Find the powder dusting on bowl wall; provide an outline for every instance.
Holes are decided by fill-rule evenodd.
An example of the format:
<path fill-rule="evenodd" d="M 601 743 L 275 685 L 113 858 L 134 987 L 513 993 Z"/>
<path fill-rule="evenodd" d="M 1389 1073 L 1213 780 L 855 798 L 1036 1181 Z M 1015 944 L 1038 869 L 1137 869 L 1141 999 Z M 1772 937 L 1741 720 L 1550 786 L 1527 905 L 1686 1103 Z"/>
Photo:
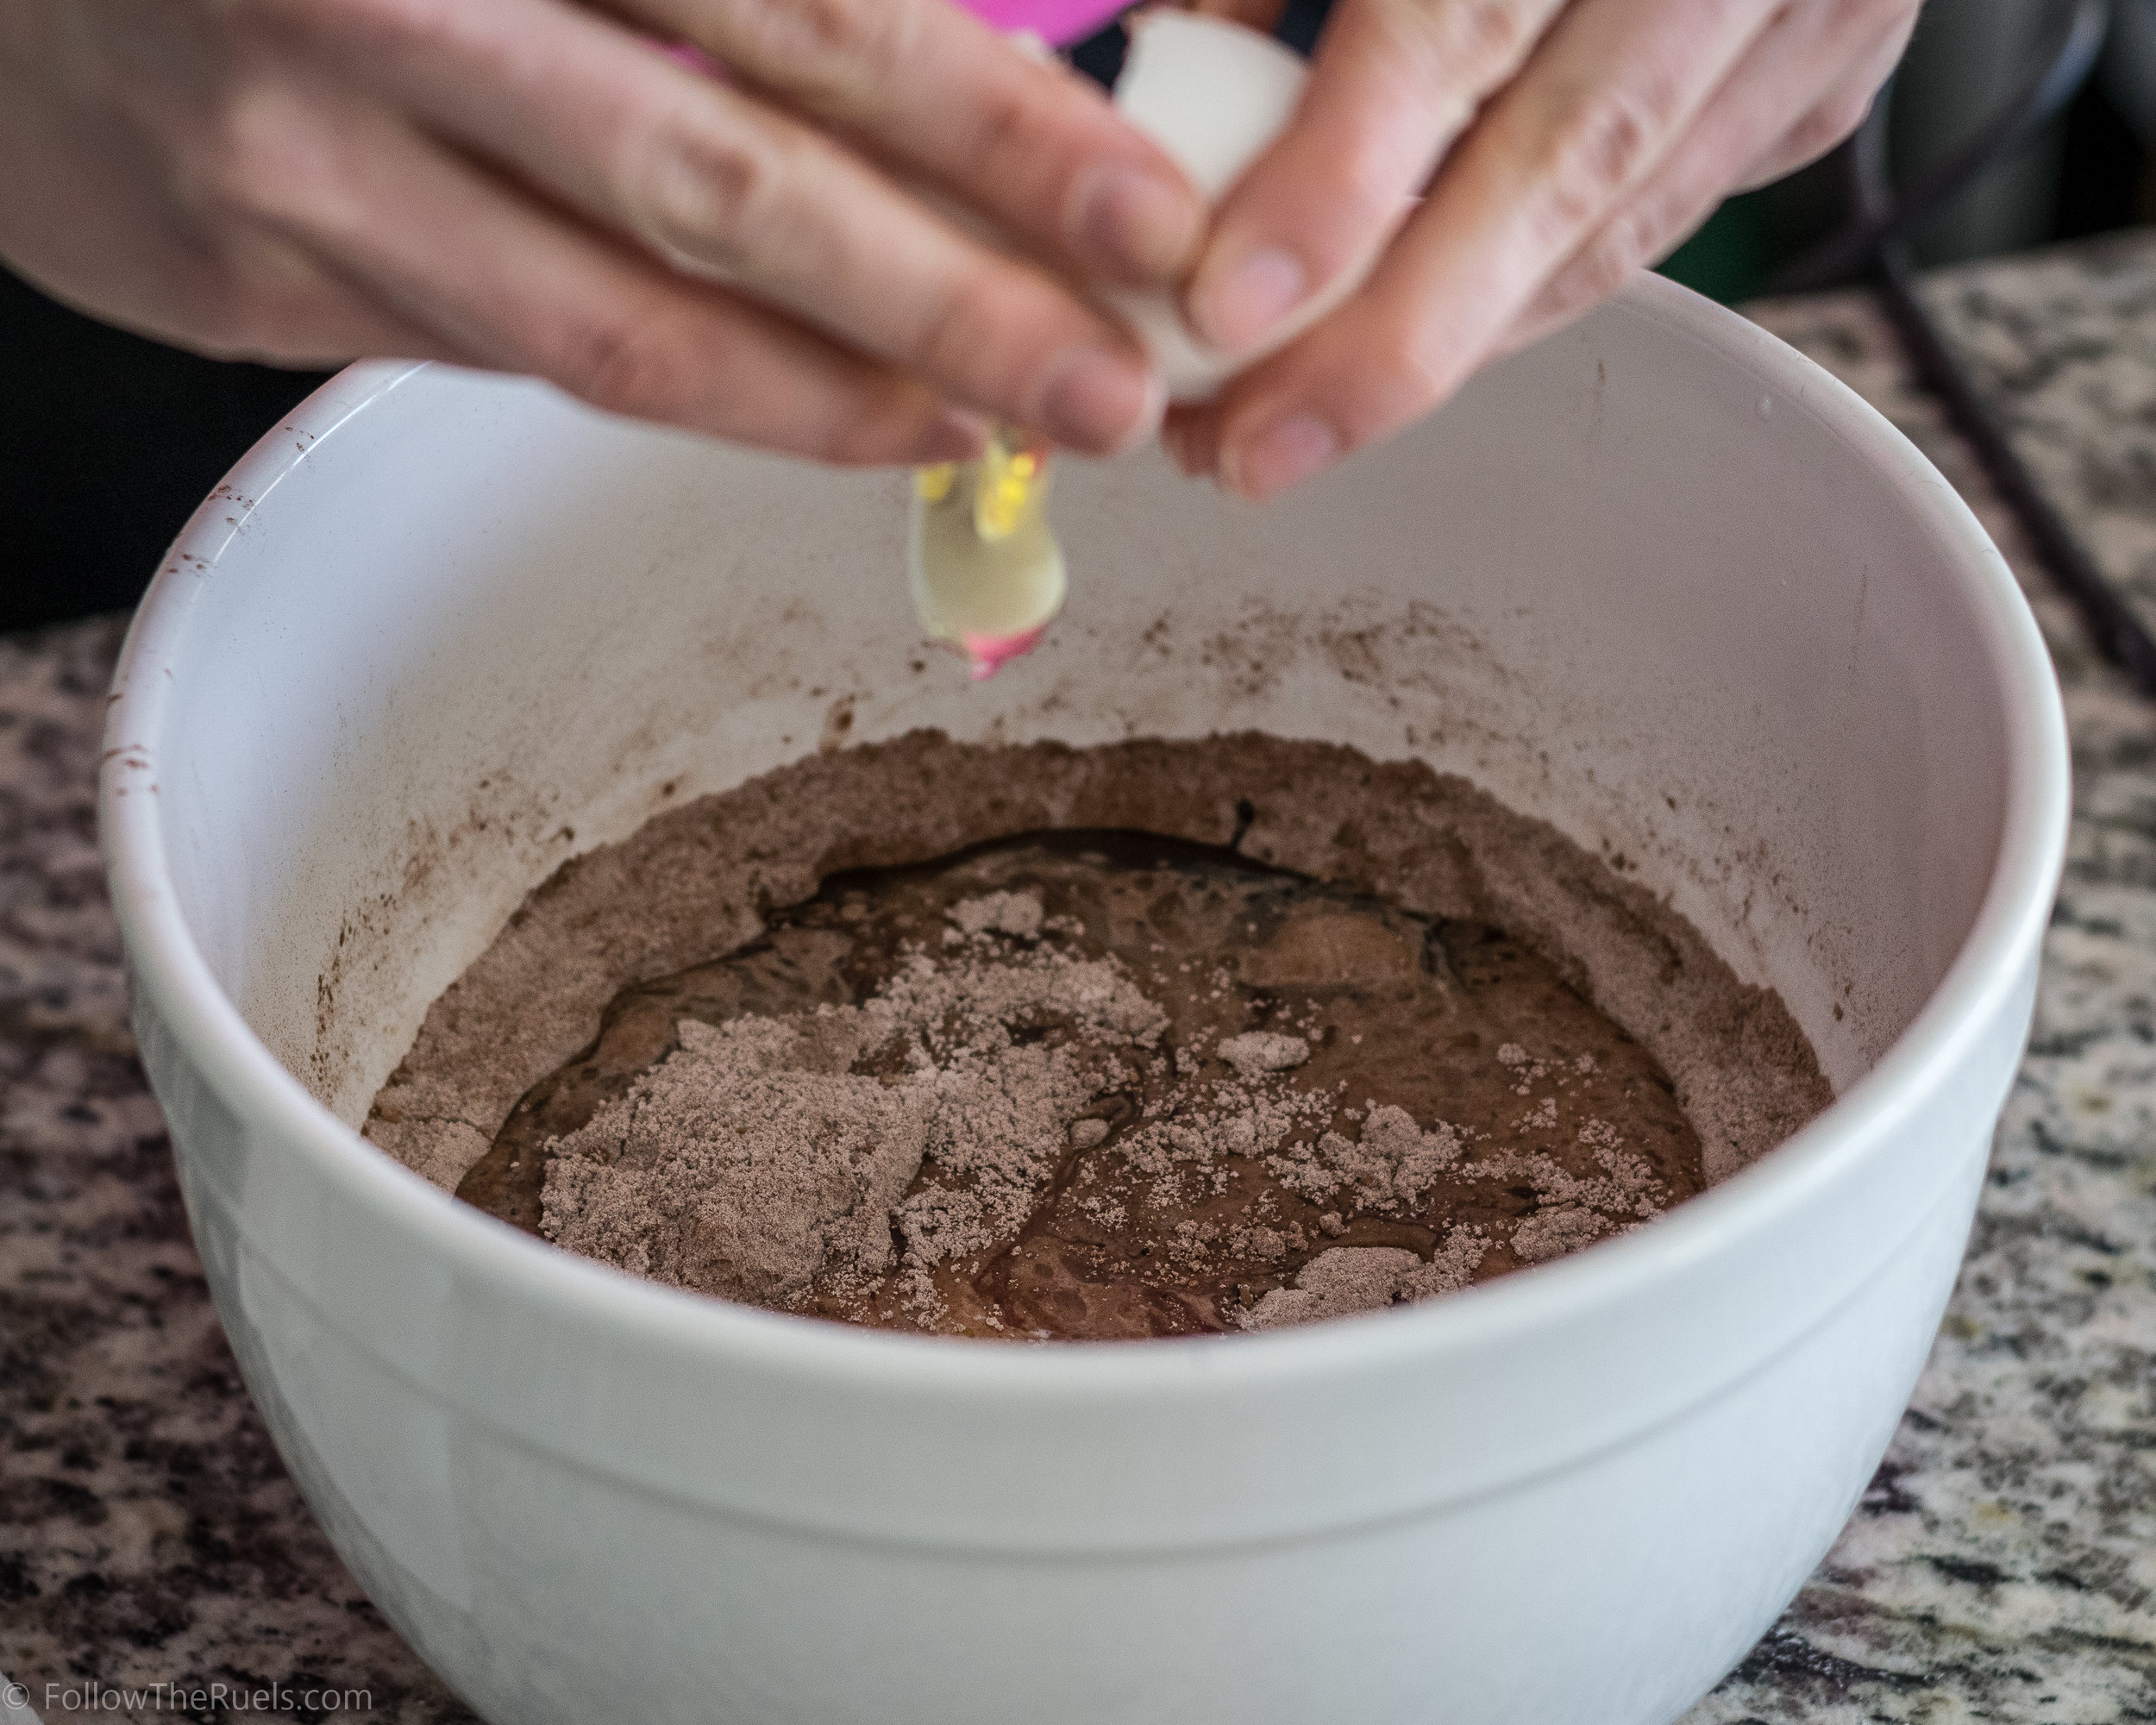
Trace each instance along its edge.
<path fill-rule="evenodd" d="M 916 477 L 909 543 L 909 577 L 923 629 L 963 652 L 977 681 L 1036 646 L 1061 608 L 1068 585 L 1063 556 L 1044 518 L 1050 478 L 1048 446 L 1021 431 L 1000 427 L 981 461 L 920 469 Z M 1300 58 L 1271 38 L 1233 22 L 1176 11 L 1142 11 L 1130 19 L 1131 42 L 1112 96 L 1119 110 L 1173 158 L 1207 201 L 1216 202 L 1288 123 L 1307 73 Z M 1200 344 L 1184 323 L 1173 292 L 1100 292 L 1100 301 L 1129 324 L 1161 371 L 1172 403 L 1210 400 L 1230 377 L 1296 335 L 1341 298 L 1362 273 L 1352 270 L 1256 346 L 1231 354 Z M 1110 21 L 1121 8 L 1091 0 L 960 0 L 966 9 L 1000 29 L 1025 32 L 1057 46 L 1081 39 Z"/>

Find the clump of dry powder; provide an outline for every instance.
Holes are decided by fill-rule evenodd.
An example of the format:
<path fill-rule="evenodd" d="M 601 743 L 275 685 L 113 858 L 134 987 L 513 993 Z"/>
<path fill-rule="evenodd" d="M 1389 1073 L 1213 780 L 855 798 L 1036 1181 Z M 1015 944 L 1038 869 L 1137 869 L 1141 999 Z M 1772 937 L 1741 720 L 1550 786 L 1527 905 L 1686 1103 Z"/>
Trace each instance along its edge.
<path fill-rule="evenodd" d="M 941 958 L 914 950 L 898 975 L 862 1007 L 829 1007 L 782 1019 L 746 1017 L 717 1026 L 683 1021 L 679 1050 L 579 1132 L 556 1142 L 544 1189 L 545 1233 L 564 1246 L 654 1277 L 767 1305 L 794 1302 L 820 1274 L 837 1287 L 863 1283 L 891 1269 L 898 1245 L 916 1270 L 993 1245 L 1015 1233 L 1068 1147 L 1073 1118 L 1157 1043 L 1164 1017 L 1112 963 L 1073 957 L 1048 947 L 999 951 L 996 933 L 1037 934 L 1043 917 L 1038 899 L 1006 893 L 966 902 L 953 913 L 962 951 Z M 930 1153 L 951 1181 L 906 1197 Z M 1068 1036 L 1060 1047 L 1017 1038 L 1053 1023 Z"/>

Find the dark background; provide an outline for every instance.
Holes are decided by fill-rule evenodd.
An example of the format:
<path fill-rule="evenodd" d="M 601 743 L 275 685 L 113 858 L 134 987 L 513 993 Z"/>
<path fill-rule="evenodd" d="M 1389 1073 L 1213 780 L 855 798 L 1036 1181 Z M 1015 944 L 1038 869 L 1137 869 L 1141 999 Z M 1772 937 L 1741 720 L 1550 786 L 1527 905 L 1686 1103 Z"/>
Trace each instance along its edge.
<path fill-rule="evenodd" d="M 327 375 L 208 361 L 97 323 L 0 271 L 0 519 L 7 524 L 0 631 L 132 605 L 191 510 L 247 448 Z M 1916 235 L 1920 258 L 1937 263 L 2156 219 L 2156 179 L 2116 78 L 2088 85 L 2059 125 L 1959 196 Z M 1897 176 L 1920 170 L 2015 83 L 2045 10 L 2040 0 L 1933 0 L 1896 91 L 1894 155 Z M 1739 300 L 1760 291 L 1775 265 L 1832 229 L 1842 216 L 1835 175 L 1820 168 L 1730 202 L 1664 266 L 1668 273 L 1721 300 Z M 1318 6 L 1297 0 L 1289 21 L 1307 28 Z"/>
<path fill-rule="evenodd" d="M 0 580 L 0 630 L 132 605 L 193 508 L 264 431 L 328 375 L 210 361 L 96 323 L 0 270 L 0 505 L 5 574 Z"/>

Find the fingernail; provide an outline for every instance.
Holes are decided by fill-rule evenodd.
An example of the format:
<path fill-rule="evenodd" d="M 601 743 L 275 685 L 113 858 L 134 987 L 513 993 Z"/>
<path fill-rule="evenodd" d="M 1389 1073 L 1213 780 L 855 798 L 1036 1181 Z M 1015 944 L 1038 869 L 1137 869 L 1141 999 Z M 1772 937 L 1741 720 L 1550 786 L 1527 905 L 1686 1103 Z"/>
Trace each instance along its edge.
<path fill-rule="evenodd" d="M 1042 390 L 1037 423 L 1056 442 L 1093 453 L 1113 453 L 1150 431 L 1162 410 L 1163 396 L 1151 373 L 1132 353 L 1105 344 L 1086 344 L 1068 350 L 1052 364 Z"/>
<path fill-rule="evenodd" d="M 919 464 L 970 460 L 981 455 L 986 446 L 990 425 L 984 417 L 952 407 L 923 433 L 912 459 Z"/>
<path fill-rule="evenodd" d="M 1191 310 L 1199 330 L 1216 345 L 1233 350 L 1259 339 L 1305 298 L 1308 286 L 1301 261 L 1282 249 L 1268 247 L 1255 251 L 1224 273 L 1202 282 L 1194 295 Z"/>
<path fill-rule="evenodd" d="M 1248 498 L 1261 500 L 1307 479 L 1336 461 L 1340 450 L 1339 438 L 1331 427 L 1313 416 L 1297 415 L 1279 422 L 1262 432 L 1223 451 L 1222 474 L 1230 488 Z"/>
<path fill-rule="evenodd" d="M 1179 272 L 1199 235 L 1203 217 L 1196 199 L 1189 191 L 1127 165 L 1106 164 L 1091 171 L 1075 198 L 1071 242 L 1079 256 L 1092 268 L 1117 280 L 1141 285 L 1169 280 Z"/>

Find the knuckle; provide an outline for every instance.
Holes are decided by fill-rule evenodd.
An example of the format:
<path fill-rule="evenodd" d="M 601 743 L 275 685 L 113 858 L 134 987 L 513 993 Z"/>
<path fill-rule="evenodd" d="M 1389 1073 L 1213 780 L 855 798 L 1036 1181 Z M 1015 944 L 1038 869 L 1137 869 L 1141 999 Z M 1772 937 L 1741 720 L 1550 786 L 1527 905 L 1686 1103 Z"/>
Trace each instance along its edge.
<path fill-rule="evenodd" d="M 295 202 L 296 165 L 303 159 L 301 118 L 284 92 L 270 81 L 242 77 L 229 82 L 202 124 L 195 129 L 175 161 L 182 197 L 199 212 L 214 217 L 278 221 L 288 213 Z"/>
<path fill-rule="evenodd" d="M 1034 91 L 1024 89 L 1000 88 L 981 93 L 968 117 L 964 135 L 965 160 L 977 167 L 994 164 L 999 169 L 1029 164 L 1061 153 L 1046 149 L 1041 134 L 1044 117 Z M 1081 164 L 1075 160 L 1069 165 L 1069 176 L 1075 187 Z"/>
<path fill-rule="evenodd" d="M 1538 36 L 1537 8 L 1526 0 L 1392 0 L 1376 13 L 1374 20 L 1382 33 L 1386 55 L 1406 69 L 1420 88 L 1462 88 L 1477 96 L 1506 81 L 1524 60 Z"/>
<path fill-rule="evenodd" d="M 906 363 L 928 377 L 962 382 L 975 392 L 1001 382 L 1002 333 L 1007 301 L 978 279 L 968 279 L 931 298 L 907 332 Z"/>
<path fill-rule="evenodd" d="M 695 273 L 731 276 L 768 248 L 787 175 L 780 147 L 748 131 L 680 113 L 656 123 L 637 148 L 629 199 L 641 238 L 668 264 Z"/>
<path fill-rule="evenodd" d="M 1466 124 L 1480 101 L 1518 71 L 1538 34 L 1526 0 L 1390 0 L 1366 15 L 1366 26 L 1375 39 L 1364 46 L 1373 71 L 1382 66 L 1386 81 L 1421 104 L 1435 98 L 1447 105 L 1442 116 L 1449 131 Z"/>
<path fill-rule="evenodd" d="M 768 72 L 781 73 L 789 90 L 805 99 L 839 95 L 888 75 L 900 64 L 918 23 L 914 0 L 787 0 L 787 3 L 760 8 L 753 28 L 753 60 Z"/>
<path fill-rule="evenodd" d="M 864 49 L 875 30 L 880 8 L 859 3 L 859 0 L 790 0 L 788 4 L 765 9 L 765 28 L 771 33 L 767 41 L 786 46 L 805 58 L 825 60 L 850 59 Z"/>
<path fill-rule="evenodd" d="M 668 352 L 668 342 L 652 335 L 652 322 L 616 311 L 593 314 L 559 329 L 554 336 L 545 372 L 576 395 L 603 410 L 630 416 L 662 417 L 670 403 L 669 381 L 679 362 Z"/>
<path fill-rule="evenodd" d="M 1523 61 L 1537 37 L 1530 9 L 1517 0 L 1468 0 L 1468 3 L 1428 5 L 1426 0 L 1425 10 L 1435 10 L 1442 53 L 1447 66 L 1463 71 L 1478 86 L 1501 82 Z"/>
<path fill-rule="evenodd" d="M 1666 128 L 1672 101 L 1661 89 L 1639 90 L 1620 86 L 1586 93 L 1545 133 L 1533 181 L 1541 188 L 1544 220 L 1559 235 L 1587 227 L 1647 166 Z"/>

